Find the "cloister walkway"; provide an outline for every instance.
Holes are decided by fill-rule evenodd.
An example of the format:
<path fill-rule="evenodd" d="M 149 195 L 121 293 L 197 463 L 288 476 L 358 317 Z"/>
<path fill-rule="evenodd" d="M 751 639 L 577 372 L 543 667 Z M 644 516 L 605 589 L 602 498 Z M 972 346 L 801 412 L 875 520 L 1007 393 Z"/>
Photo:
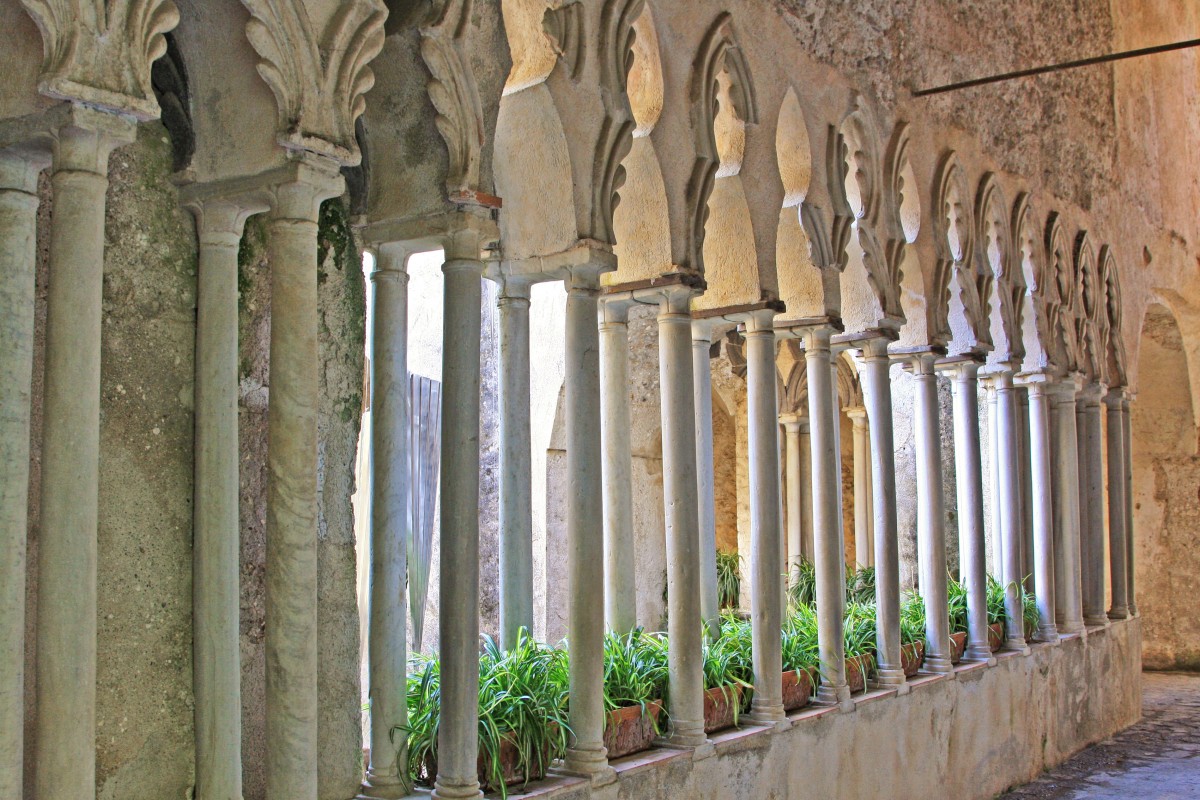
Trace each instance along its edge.
<path fill-rule="evenodd" d="M 1200 673 L 1143 673 L 1143 720 L 1116 736 L 1087 749 L 1035 781 L 1004 794 L 1005 800 L 1144 800 L 1190 800 L 1200 797 Z"/>

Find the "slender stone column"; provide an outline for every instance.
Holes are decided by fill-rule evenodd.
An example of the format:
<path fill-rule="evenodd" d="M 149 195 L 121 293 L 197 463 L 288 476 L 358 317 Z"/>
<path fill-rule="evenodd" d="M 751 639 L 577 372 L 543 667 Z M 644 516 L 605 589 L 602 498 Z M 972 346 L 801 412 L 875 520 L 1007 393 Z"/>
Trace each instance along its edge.
<path fill-rule="evenodd" d="M 26 550 L 31 388 L 33 356 L 37 197 L 37 178 L 47 159 L 40 157 L 34 160 L 16 154 L 0 152 L 0 367 L 0 660 L 0 798 L 19 798 L 22 794 L 23 770 Z"/>
<path fill-rule="evenodd" d="M 926 607 L 926 644 L 925 667 L 929 672 L 948 673 L 953 671 L 948 613 L 948 595 L 944 519 L 944 492 L 941 468 L 941 447 L 939 423 L 939 407 L 934 366 L 937 355 L 929 351 L 913 355 L 913 374 L 916 382 L 914 415 L 918 518 L 918 546 L 921 565 L 921 593 Z"/>
<path fill-rule="evenodd" d="M 58 131 L 54 147 L 51 181 L 54 207 L 49 244 L 50 279 L 47 298 L 37 612 L 37 722 L 36 787 L 38 800 L 83 799 L 95 796 L 95 751 L 98 488 L 102 299 L 106 189 L 109 156 L 114 149 L 132 140 L 136 132 L 131 119 L 76 107 L 72 122 Z"/>
<path fill-rule="evenodd" d="M 799 482 L 802 526 L 801 553 L 803 558 L 810 562 L 815 562 L 815 546 L 813 520 L 813 484 L 811 472 L 812 467 L 811 428 L 808 418 L 802 416 L 800 420 L 799 437 L 801 478 Z"/>
<path fill-rule="evenodd" d="M 1025 591 L 1036 592 L 1036 578 L 1034 566 L 1034 549 L 1031 500 L 1032 488 L 1030 465 L 1029 416 L 1029 401 L 1027 389 L 1023 386 L 1014 385 L 1014 390 L 1017 401 L 1016 410 L 1017 477 L 1018 481 L 1019 519 L 1021 535 L 1021 548 L 1020 573 Z"/>
<path fill-rule="evenodd" d="M 480 232 L 468 223 L 447 241 L 443 268 L 444 284 L 441 487 L 440 492 L 441 546 L 439 588 L 439 622 L 441 689 L 438 771 L 433 792 L 434 798 L 472 798 L 480 796 L 477 774 L 478 738 L 478 680 L 479 524 L 478 515 L 479 469 L 480 382 L 481 288 Z"/>
<path fill-rule="evenodd" d="M 1125 506 L 1128 501 L 1126 494 L 1124 438 L 1122 414 L 1125 392 L 1123 388 L 1109 389 L 1105 399 L 1107 410 L 1107 443 L 1109 519 L 1109 543 L 1112 605 L 1108 613 L 1109 619 L 1124 619 L 1129 617 L 1127 579 L 1126 517 Z"/>
<path fill-rule="evenodd" d="M 667 557 L 669 661 L 668 693 L 670 697 L 671 741 L 682 746 L 699 746 L 707 740 L 703 730 L 703 691 L 699 548 L 693 366 L 691 356 L 691 318 L 689 310 L 691 291 L 680 288 L 665 291 L 658 314 L 664 493 Z"/>
<path fill-rule="evenodd" d="M 1124 473 L 1125 485 L 1125 525 L 1127 605 L 1130 617 L 1138 615 L 1135 597 L 1135 550 L 1134 503 L 1132 476 L 1132 470 L 1131 399 L 1127 392 L 1121 407 L 1121 419 L 1123 434 Z"/>
<path fill-rule="evenodd" d="M 854 536 L 856 562 L 859 567 L 873 566 L 872 539 L 869 516 L 869 476 L 867 422 L 865 408 L 855 407 L 846 410 L 852 422 L 853 442 L 854 506 L 855 526 Z"/>
<path fill-rule="evenodd" d="M 1104 463 L 1100 404 L 1107 387 L 1100 383 L 1092 383 L 1085 388 L 1077 408 L 1082 406 L 1081 451 L 1081 463 L 1086 463 L 1086 471 L 1080 471 L 1087 481 L 1081 487 L 1081 509 L 1086 509 L 1086 524 L 1081 533 L 1081 565 L 1083 577 L 1083 610 L 1086 625 L 1108 625 L 1108 618 L 1105 603 L 1106 574 L 1104 500 Z"/>
<path fill-rule="evenodd" d="M 505 279 L 499 299 L 500 374 L 499 413 L 500 418 L 499 571 L 500 575 L 499 614 L 501 646 L 507 649 L 515 645 L 520 627 L 533 630 L 532 456 L 530 410 L 530 329 L 529 325 L 530 291 L 527 283 Z"/>
<path fill-rule="evenodd" d="M 987 610 L 986 556 L 985 550 L 982 469 L 978 400 L 978 364 L 972 360 L 958 364 L 953 370 L 954 444 L 956 466 L 958 519 L 960 527 L 961 571 L 967 590 L 968 642 L 964 658 L 973 661 L 991 661 L 992 657 L 989 641 Z"/>
<path fill-rule="evenodd" d="M 317 483 L 318 346 L 317 219 L 322 200 L 340 194 L 344 183 L 335 168 L 315 160 L 299 165 L 296 179 L 277 187 L 268 225 L 268 253 L 271 273 L 270 392 L 268 406 L 268 475 L 266 525 L 266 794 L 267 800 L 315 800 L 317 795 L 317 671 Z"/>
<path fill-rule="evenodd" d="M 838 490 L 841 480 L 837 447 L 836 428 L 838 421 L 835 402 L 829 327 L 817 327 L 805 332 L 805 354 L 807 365 L 809 412 L 812 438 L 813 521 L 818 623 L 819 659 L 822 671 L 818 697 L 823 703 L 839 703 L 845 711 L 854 708 L 846 678 L 844 655 L 844 562 L 844 548 Z"/>
<path fill-rule="evenodd" d="M 1055 566 L 1056 608 L 1061 604 L 1062 616 L 1057 622 L 1060 633 L 1073 634 L 1084 631 L 1081 602 L 1080 581 L 1078 462 L 1075 398 L 1077 386 L 1074 378 L 1069 377 L 1055 386 L 1054 404 L 1058 422 L 1054 429 L 1055 473 L 1061 480 L 1060 488 L 1054 493 L 1057 499 L 1055 526 L 1056 537 Z"/>
<path fill-rule="evenodd" d="M 1057 642 L 1059 638 L 1055 616 L 1057 604 L 1056 597 L 1054 554 L 1054 508 L 1052 497 L 1061 491 L 1060 478 L 1056 478 L 1052 465 L 1050 410 L 1047 386 L 1043 376 L 1038 376 L 1027 383 L 1028 394 L 1031 483 L 1037 489 L 1031 493 L 1029 498 L 1032 515 L 1034 576 L 1039 616 L 1039 624 L 1036 639 L 1045 642 Z"/>
<path fill-rule="evenodd" d="M 710 352 L 712 335 L 712 322 L 708 320 L 693 320 L 691 324 L 696 438 L 701 595 L 701 613 L 710 633 L 715 636 L 719 629 L 719 599 L 717 581 L 716 552 L 715 474 L 712 420 L 712 393 Z"/>
<path fill-rule="evenodd" d="M 752 639 L 754 684 L 752 717 L 760 723 L 776 722 L 784 718 L 781 681 L 782 665 L 781 645 L 782 605 L 779 578 L 782 572 L 780 537 L 782 533 L 778 428 L 776 341 L 773 309 L 750 312 L 745 328 L 748 399 L 749 476 L 750 488 L 751 542 L 750 562 Z"/>
<path fill-rule="evenodd" d="M 604 712 L 603 691 L 604 669 L 603 647 L 604 627 L 604 607 L 596 601 L 604 592 L 603 572 L 596 567 L 603 561 L 602 479 L 599 337 L 597 325 L 600 263 L 576 270 L 567 282 L 565 369 L 565 391 L 568 501 L 567 518 L 569 601 L 570 685 L 569 723 L 572 733 L 565 760 L 567 770 L 599 779 L 604 776 L 615 780 L 615 774 L 607 764 L 607 752 L 603 744 Z"/>
<path fill-rule="evenodd" d="M 1019 489 L 1019 476 L 1020 464 L 1017 454 L 1017 406 L 1018 402 L 1011 372 L 1006 371 L 996 374 L 999 500 L 1001 511 L 1001 531 L 1000 544 L 1003 556 L 1003 569 L 1001 578 L 1005 591 L 1005 609 L 1007 620 L 1005 648 L 1024 652 L 1027 648 L 1023 627 L 1022 564 L 1021 556 L 1022 540 Z"/>
<path fill-rule="evenodd" d="M 238 393 L 238 252 L 245 219 L 268 208 L 225 199 L 188 204 L 196 219 L 199 248 L 196 345 L 194 531 L 193 542 L 193 674 L 196 776 L 195 800 L 227 800 L 241 797 L 240 592 Z"/>
<path fill-rule="evenodd" d="M 629 401 L 628 336 L 628 312 L 626 303 L 609 301 L 601 304 L 599 319 L 601 374 L 602 457 L 603 463 L 605 614 L 608 627 L 614 631 L 627 632 L 636 627 L 636 553 L 633 528 L 632 493 L 631 429 Z"/>
<path fill-rule="evenodd" d="M 779 419 L 785 430 L 785 470 L 786 480 L 787 558 L 786 567 L 790 577 L 795 567 L 803 557 L 803 534 L 804 526 L 801 490 L 800 416 L 794 414 L 784 414 Z"/>
<path fill-rule="evenodd" d="M 371 363 L 370 540 L 368 671 L 370 707 L 370 758 L 362 796 L 374 798 L 398 798 L 406 795 L 408 784 L 405 737 L 393 737 L 393 729 L 407 727 L 407 605 L 406 601 L 409 475 L 407 339 L 408 277 L 406 270 L 410 247 L 392 242 L 378 248 L 375 267 L 370 277 L 374 289 Z"/>
<path fill-rule="evenodd" d="M 863 352 L 863 368 L 860 374 L 864 401 L 870 424 L 871 444 L 876 595 L 876 620 L 877 680 L 883 686 L 903 686 L 905 679 L 901 656 L 899 599 L 900 593 L 892 402 L 889 358 L 886 339 L 876 338 L 866 343 Z"/>
<path fill-rule="evenodd" d="M 991 504 L 990 513 L 991 533 L 990 542 L 992 550 L 991 574 L 997 578 L 1003 574 L 1003 549 L 1001 545 L 1001 519 L 1002 515 L 1000 498 L 999 477 L 998 416 L 997 403 L 997 393 L 994 380 L 988 375 L 982 379 L 987 391 L 989 450 L 987 456 L 989 460 L 989 481 Z"/>

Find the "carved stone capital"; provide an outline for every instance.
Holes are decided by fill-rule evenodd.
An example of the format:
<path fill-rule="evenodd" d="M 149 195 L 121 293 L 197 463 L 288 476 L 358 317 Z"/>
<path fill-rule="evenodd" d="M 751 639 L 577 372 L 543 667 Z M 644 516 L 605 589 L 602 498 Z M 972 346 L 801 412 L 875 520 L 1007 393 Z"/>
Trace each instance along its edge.
<path fill-rule="evenodd" d="M 374 76 L 368 64 L 381 51 L 384 41 L 384 24 L 388 11 L 381 0 L 348 0 L 330 5 L 289 0 L 241 0 L 251 15 L 245 34 L 261 59 L 257 69 L 276 97 L 278 112 L 278 141 L 284 148 L 327 156 L 342 165 L 351 166 L 362 161 L 355 135 L 355 122 L 365 109 L 365 93 L 374 85 Z"/>
<path fill-rule="evenodd" d="M 44 60 L 38 90 L 49 97 L 80 102 L 114 112 L 132 115 L 142 120 L 157 118 L 159 107 L 151 85 L 151 64 L 167 50 L 164 34 L 174 29 L 180 18 L 173 0 L 20 0 L 42 33 Z"/>

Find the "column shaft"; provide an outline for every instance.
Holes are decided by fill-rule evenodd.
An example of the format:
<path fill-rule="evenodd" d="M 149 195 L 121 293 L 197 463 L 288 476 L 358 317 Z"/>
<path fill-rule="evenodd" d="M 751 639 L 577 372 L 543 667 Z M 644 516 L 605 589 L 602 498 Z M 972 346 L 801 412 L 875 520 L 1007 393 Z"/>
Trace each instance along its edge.
<path fill-rule="evenodd" d="M 196 800 L 227 800 L 241 797 L 240 593 L 238 392 L 238 250 L 246 213 L 234 203 L 214 202 L 194 207 L 199 241 L 195 384 L 195 468 L 193 558 L 193 674 L 196 775 Z"/>
<path fill-rule="evenodd" d="M 1034 488 L 1029 498 L 1032 513 L 1034 576 L 1039 616 L 1039 625 L 1036 638 L 1044 642 L 1055 642 L 1059 639 L 1056 623 L 1056 598 L 1054 538 L 1054 509 L 1052 497 L 1061 490 L 1052 469 L 1050 410 L 1046 386 L 1039 381 L 1028 385 L 1031 483 Z"/>
<path fill-rule="evenodd" d="M 51 181 L 54 202 L 49 245 L 50 280 L 47 293 L 37 609 L 37 729 L 36 783 L 38 800 L 81 799 L 95 796 L 95 771 L 98 479 L 100 402 L 102 290 L 108 157 L 113 149 L 133 136 L 132 123 L 90 111 L 97 128 L 69 127 L 60 131 L 55 145 Z M 105 132 L 105 125 L 121 126 L 120 134 Z"/>
<path fill-rule="evenodd" d="M 818 622 L 819 656 L 822 671 L 819 696 L 822 701 L 852 708 L 844 661 L 844 548 L 839 501 L 840 474 L 836 431 L 838 421 L 831 367 L 832 363 L 828 328 L 810 330 L 805 337 L 805 354 L 807 365 L 809 412 L 812 449 L 813 522 Z"/>
<path fill-rule="evenodd" d="M 317 671 L 317 559 L 318 347 L 317 218 L 322 195 L 304 180 L 279 186 L 268 226 L 268 253 L 271 272 L 270 388 L 268 408 L 268 470 L 266 537 L 266 737 L 266 800 L 314 800 L 317 796 Z"/>
<path fill-rule="evenodd" d="M 711 333 L 710 322 L 694 320 L 691 324 L 697 462 L 698 510 L 700 542 L 701 613 L 710 633 L 715 636 L 719 628 L 719 603 L 716 560 L 715 476 L 712 418 L 712 393 L 710 349 L 711 345 Z"/>
<path fill-rule="evenodd" d="M 801 554 L 805 561 L 815 562 L 815 548 L 813 518 L 813 496 L 811 426 L 808 418 L 802 418 L 799 433 L 800 463 L 800 507 L 802 524 L 801 539 Z"/>
<path fill-rule="evenodd" d="M 864 366 L 860 375 L 865 406 L 869 417 L 872 474 L 877 626 L 876 631 L 878 679 L 881 685 L 898 686 L 905 682 L 901 655 L 899 600 L 900 593 L 894 449 L 890 365 L 886 340 L 873 340 L 864 351 Z"/>
<path fill-rule="evenodd" d="M 604 603 L 607 624 L 610 629 L 621 632 L 631 631 L 637 624 L 636 602 L 637 594 L 635 543 L 633 528 L 632 495 L 631 428 L 629 400 L 627 309 L 617 304 L 605 303 L 600 313 L 601 403 L 602 426 L 604 557 L 605 592 Z"/>
<path fill-rule="evenodd" d="M 1122 403 L 1121 418 L 1123 433 L 1123 444 L 1125 491 L 1125 528 L 1127 605 L 1130 616 L 1138 615 L 1135 597 L 1135 576 L 1136 572 L 1135 553 L 1134 501 L 1132 472 L 1133 455 L 1131 429 L 1131 400 L 1126 396 Z"/>
<path fill-rule="evenodd" d="M 753 668 L 754 678 L 753 715 L 760 722 L 783 720 L 781 634 L 783 609 L 779 578 L 783 570 L 780 538 L 782 533 L 777 399 L 776 340 L 773 325 L 774 312 L 754 312 L 745 327 L 748 391 L 747 407 L 748 417 L 751 544 L 750 562 Z"/>
<path fill-rule="evenodd" d="M 694 388 L 688 298 L 681 295 L 663 300 L 658 317 L 662 424 L 664 499 L 667 557 L 669 661 L 668 691 L 670 698 L 671 740 L 682 745 L 695 746 L 707 741 L 703 729 L 703 687 L 700 597 L 700 563 L 698 527 L 697 474 L 693 393 Z"/>
<path fill-rule="evenodd" d="M 479 500 L 480 352 L 482 287 L 478 240 L 472 231 L 464 231 L 447 246 L 444 273 L 442 454 L 440 500 L 441 539 L 439 587 L 439 622 L 441 689 L 438 767 L 433 796 L 437 798 L 469 798 L 479 796 L 477 769 L 478 743 L 478 704 Z"/>
<path fill-rule="evenodd" d="M 41 164 L 0 152 L 0 368 L 0 660 L 0 798 L 16 798 L 22 795 L 23 770 L 26 555 L 31 391 L 33 356 L 37 197 L 37 177 Z"/>
<path fill-rule="evenodd" d="M 596 567 L 603 561 L 602 476 L 598 310 L 598 274 L 592 273 L 569 278 L 566 314 L 565 387 L 568 504 L 567 509 L 568 573 L 569 586 L 570 710 L 571 743 L 566 756 L 567 769 L 591 776 L 608 770 L 603 739 L 604 715 L 603 691 L 604 671 L 603 644 L 604 630 L 604 605 L 596 600 L 604 595 L 604 573 Z"/>
<path fill-rule="evenodd" d="M 364 793 L 371 797 L 392 798 L 404 796 L 408 782 L 405 737 L 393 735 L 393 730 L 407 726 L 406 676 L 407 672 L 407 551 L 410 487 L 410 472 L 407 351 L 408 298 L 407 251 L 402 245 L 388 244 L 380 247 L 371 280 L 374 291 L 373 308 L 371 377 L 370 526 L 370 555 L 368 631 L 368 679 L 370 703 L 370 756 Z"/>
<path fill-rule="evenodd" d="M 1062 618 L 1057 620 L 1061 633 L 1079 633 L 1084 629 L 1080 589 L 1078 460 L 1075 401 L 1076 388 L 1072 379 L 1068 379 L 1057 387 L 1055 402 L 1057 421 L 1055 428 L 1055 473 L 1061 480 L 1061 485 L 1054 494 L 1057 500 L 1055 526 L 1056 537 L 1055 564 L 1056 609 L 1061 604 Z"/>
<path fill-rule="evenodd" d="M 1017 385 L 1014 389 L 1017 399 L 1017 468 L 1019 511 L 1018 517 L 1021 533 L 1021 564 L 1020 571 L 1023 585 L 1027 591 L 1036 592 L 1036 577 L 1034 565 L 1034 541 L 1031 500 L 1032 488 L 1030 465 L 1029 414 L 1029 401 L 1027 388 Z"/>
<path fill-rule="evenodd" d="M 997 577 L 1003 574 L 1003 549 L 1001 545 L 1001 508 L 999 482 L 999 453 L 997 395 L 994 382 L 989 379 L 987 394 L 989 442 L 988 460 L 989 466 L 989 483 L 991 504 L 989 518 L 990 525 L 991 567 L 991 574 Z"/>
<path fill-rule="evenodd" d="M 499 563 L 500 583 L 499 615 L 501 646 L 507 649 L 515 645 L 519 628 L 533 629 L 532 459 L 530 408 L 530 336 L 529 317 L 530 301 L 528 287 L 505 285 L 499 299 L 500 373 L 499 407 L 500 425 Z"/>
<path fill-rule="evenodd" d="M 918 544 L 920 563 L 921 592 L 926 608 L 926 670 L 933 672 L 952 672 L 948 608 L 947 563 L 945 543 L 943 481 L 941 467 L 941 447 L 939 423 L 939 407 L 933 354 L 920 354 L 913 359 L 915 386 L 914 415 L 918 518 Z"/>
<path fill-rule="evenodd" d="M 969 660 L 986 661 L 991 660 L 987 613 L 986 554 L 985 550 L 982 469 L 978 399 L 978 365 L 966 362 L 954 371 L 952 387 L 954 408 L 954 441 L 961 554 L 961 572 L 967 590 L 968 644 L 964 657 Z"/>
<path fill-rule="evenodd" d="M 1083 427 L 1080 431 L 1081 449 L 1081 464 L 1086 464 L 1086 470 L 1080 473 L 1086 480 L 1082 483 L 1081 509 L 1086 509 L 1085 524 L 1081 531 L 1081 567 L 1083 575 L 1083 611 L 1086 625 L 1107 625 L 1108 619 L 1105 602 L 1106 579 L 1104 493 L 1104 464 L 1100 400 L 1105 390 L 1103 385 L 1094 383 L 1087 387 L 1081 398 Z"/>
<path fill-rule="evenodd" d="M 785 478 L 786 482 L 787 556 L 786 569 L 790 577 L 795 567 L 803 557 L 803 519 L 801 485 L 800 420 L 793 415 L 786 415 L 783 421 L 785 432 Z"/>
<path fill-rule="evenodd" d="M 1001 577 L 1005 592 L 1006 634 L 1005 647 L 1023 651 L 1026 647 L 1023 621 L 1022 558 L 1022 517 L 1020 509 L 1020 462 L 1018 456 L 1018 400 L 1010 372 L 1001 372 L 996 377 L 997 407 L 998 467 L 1001 538 L 1000 543 L 1003 556 L 1003 569 Z"/>
<path fill-rule="evenodd" d="M 1126 495 L 1124 437 L 1122 415 L 1123 389 L 1114 389 L 1109 392 L 1105 400 L 1107 408 L 1107 444 L 1109 520 L 1109 541 L 1111 589 L 1111 607 L 1108 613 L 1109 619 L 1123 619 L 1129 617 L 1128 606 L 1126 528 L 1126 518 L 1125 505 L 1128 501 Z"/>
<path fill-rule="evenodd" d="M 854 508 L 855 527 L 854 534 L 856 563 L 859 568 L 872 566 L 872 535 L 870 529 L 870 517 L 869 510 L 870 500 L 868 476 L 869 472 L 868 457 L 867 423 L 865 410 L 860 408 L 847 410 L 852 422 L 853 450 Z"/>

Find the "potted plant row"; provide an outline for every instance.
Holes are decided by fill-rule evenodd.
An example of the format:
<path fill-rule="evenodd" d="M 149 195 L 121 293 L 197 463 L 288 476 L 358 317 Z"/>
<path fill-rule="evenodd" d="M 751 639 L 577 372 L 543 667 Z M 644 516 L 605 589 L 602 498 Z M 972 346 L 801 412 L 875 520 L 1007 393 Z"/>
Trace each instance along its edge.
<path fill-rule="evenodd" d="M 650 635 L 639 628 L 624 634 L 610 632 L 604 639 L 604 698 L 605 710 L 604 745 L 611 760 L 649 749 L 663 727 L 663 701 L 668 671 L 665 639 Z"/>

